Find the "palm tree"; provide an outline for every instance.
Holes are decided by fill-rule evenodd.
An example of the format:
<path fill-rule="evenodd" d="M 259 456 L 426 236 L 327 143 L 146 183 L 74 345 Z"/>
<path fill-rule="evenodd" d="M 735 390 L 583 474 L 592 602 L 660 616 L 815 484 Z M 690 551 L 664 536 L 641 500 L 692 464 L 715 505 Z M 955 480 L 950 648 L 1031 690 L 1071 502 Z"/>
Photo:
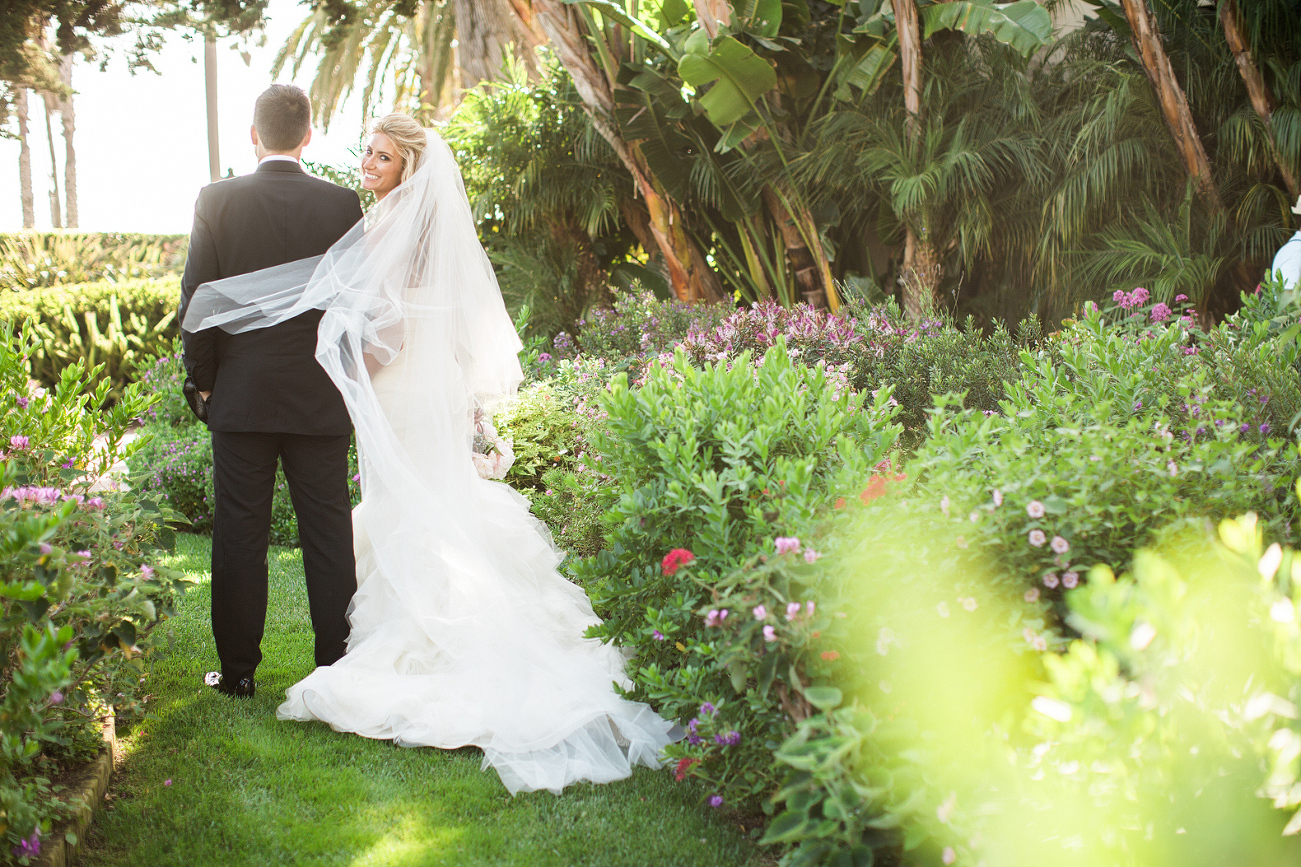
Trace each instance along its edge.
<path fill-rule="evenodd" d="M 410 16 L 406 5 L 398 0 L 370 0 L 360 6 L 355 22 L 336 23 L 321 5 L 293 31 L 277 55 L 271 71 L 274 77 L 288 64 L 294 76 L 311 57 L 317 57 L 316 73 L 309 89 L 316 117 L 326 130 L 339 105 L 359 84 L 362 88 L 362 114 L 369 117 L 381 91 L 392 87 L 391 103 L 395 109 L 407 110 L 427 125 L 455 101 L 454 60 L 455 15 L 452 0 L 419 0 Z"/>
<path fill-rule="evenodd" d="M 66 206 L 64 216 L 64 223 L 66 228 L 77 228 L 79 223 L 77 181 L 76 172 L 76 158 L 74 142 L 75 130 L 74 98 L 72 86 L 72 70 L 74 59 L 74 54 L 67 54 L 60 59 L 60 77 L 66 92 L 60 103 L 60 113 L 62 120 L 62 131 L 65 147 L 64 193 Z"/>
<path fill-rule="evenodd" d="M 20 191 L 22 210 L 23 227 L 29 229 L 35 227 L 34 196 L 32 177 L 31 154 L 29 145 L 28 128 L 29 113 L 28 90 L 25 86 L 20 85 L 16 88 L 14 100 L 18 126 Z"/>

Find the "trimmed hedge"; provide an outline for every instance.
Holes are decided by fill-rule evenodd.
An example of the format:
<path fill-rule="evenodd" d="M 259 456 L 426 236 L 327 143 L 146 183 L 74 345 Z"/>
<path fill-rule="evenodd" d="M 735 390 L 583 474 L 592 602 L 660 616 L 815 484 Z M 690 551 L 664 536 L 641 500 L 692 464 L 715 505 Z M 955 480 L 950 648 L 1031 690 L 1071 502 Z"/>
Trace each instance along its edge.
<path fill-rule="evenodd" d="M 37 347 L 29 360 L 32 377 L 47 388 L 56 384 L 64 367 L 77 360 L 84 361 L 89 368 L 101 363 L 106 365 L 101 375 L 111 381 L 111 399 L 116 399 L 140 365 L 167 351 L 180 332 L 175 313 L 179 295 L 179 277 L 123 281 L 119 283 L 104 281 L 0 294 L 0 322 L 8 322 L 17 328 L 29 323 L 37 338 Z"/>
<path fill-rule="evenodd" d="M 0 289 L 19 290 L 106 280 L 121 281 L 144 278 L 156 278 L 178 273 L 183 267 L 188 247 L 188 236 L 179 234 L 161 235 L 133 233 L 57 231 L 51 232 L 24 231 L 15 233 L 0 233 Z"/>

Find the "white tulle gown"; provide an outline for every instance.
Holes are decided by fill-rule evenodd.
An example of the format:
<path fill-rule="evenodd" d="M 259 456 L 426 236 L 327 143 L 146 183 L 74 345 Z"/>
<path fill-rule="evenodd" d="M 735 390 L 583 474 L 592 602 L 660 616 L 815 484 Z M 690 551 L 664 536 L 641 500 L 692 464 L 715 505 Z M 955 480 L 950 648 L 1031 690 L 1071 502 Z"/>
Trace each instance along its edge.
<path fill-rule="evenodd" d="M 272 324 L 310 308 L 324 309 L 317 357 L 340 388 L 356 426 L 364 498 L 353 514 L 359 585 L 349 614 L 352 628 L 346 656 L 292 686 L 277 713 L 281 719 L 325 721 L 336 730 L 411 746 L 479 747 L 511 793 L 544 789 L 556 792 L 577 781 L 607 782 L 628 776 L 635 765 L 660 766 L 662 749 L 681 733 L 647 706 L 620 698 L 612 684 L 628 685 L 620 650 L 582 635 L 597 619 L 584 592 L 561 576 L 549 533 L 530 513 L 525 499 L 503 483 L 480 479 L 472 464 L 473 414 L 513 391 L 519 380 L 518 341 L 477 238 L 455 161 L 433 133 L 419 169 L 322 259 L 210 284 L 197 291 L 185 324 L 191 330 L 215 325 L 234 331 Z M 268 281 L 283 291 L 268 294 Z"/>

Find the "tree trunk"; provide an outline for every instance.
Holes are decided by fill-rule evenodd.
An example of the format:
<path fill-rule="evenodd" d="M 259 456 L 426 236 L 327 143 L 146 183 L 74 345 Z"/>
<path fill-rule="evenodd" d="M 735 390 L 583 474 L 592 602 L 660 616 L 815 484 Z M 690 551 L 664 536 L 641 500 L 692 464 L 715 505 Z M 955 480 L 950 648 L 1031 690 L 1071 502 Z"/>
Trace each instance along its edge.
<path fill-rule="evenodd" d="M 15 104 L 18 125 L 20 190 L 23 226 L 26 230 L 35 227 L 34 196 L 28 129 L 29 110 L 28 91 L 25 87 L 19 86 L 16 91 Z"/>
<path fill-rule="evenodd" d="M 920 227 L 914 225 L 913 215 L 902 214 L 906 232 L 902 280 L 903 305 L 908 318 L 917 323 L 935 309 L 935 287 L 939 281 L 941 269 L 937 253 L 929 240 L 929 228 L 924 221 Z M 921 84 L 923 57 L 921 51 L 921 28 L 915 0 L 893 0 L 898 35 L 906 114 L 906 132 L 910 146 L 916 146 L 921 134 Z"/>
<path fill-rule="evenodd" d="M 1199 194 L 1214 213 L 1223 213 L 1225 209 L 1214 182 L 1209 161 L 1192 118 L 1186 97 L 1174 74 L 1145 0 L 1120 0 L 1133 32 L 1134 45 L 1142 60 L 1145 71 L 1159 99 L 1165 120 L 1189 174 L 1193 179 Z"/>
<path fill-rule="evenodd" d="M 680 300 L 723 300 L 726 296 L 717 277 L 708 266 L 703 254 L 685 232 L 681 210 L 677 203 L 661 191 L 639 150 L 622 138 L 612 121 L 614 106 L 613 87 L 594 61 L 586 36 L 573 8 L 560 0 L 534 0 L 533 8 L 537 21 L 550 40 L 552 49 L 570 76 L 595 128 L 611 145 L 630 174 L 646 205 L 650 230 L 656 245 L 664 257 L 674 293 Z"/>
<path fill-rule="evenodd" d="M 43 98 L 45 109 L 45 124 L 51 164 L 51 179 L 50 202 L 52 227 L 56 229 L 62 228 L 62 224 L 57 161 L 52 129 L 51 117 L 54 111 L 55 97 L 44 93 Z"/>
<path fill-rule="evenodd" d="M 74 55 L 69 54 L 62 58 L 60 66 L 61 79 L 67 88 L 67 95 L 62 101 L 60 108 L 65 146 L 65 173 L 64 196 L 66 204 L 64 225 L 68 228 L 78 228 L 79 221 L 75 149 L 74 145 L 75 121 L 72 85 L 72 70 Z"/>
<path fill-rule="evenodd" d="M 727 0 L 693 0 L 698 20 L 704 30 L 711 40 L 716 37 L 720 26 L 726 26 L 730 23 L 731 9 Z"/>
<path fill-rule="evenodd" d="M 210 181 L 215 182 L 222 177 L 219 152 L 217 81 L 217 61 L 215 37 L 210 34 L 205 37 L 205 88 L 208 148 L 210 172 Z"/>
<path fill-rule="evenodd" d="M 1235 0 L 1220 0 L 1219 15 L 1225 36 L 1247 89 L 1253 108 L 1261 119 L 1266 131 L 1270 153 L 1278 169 L 1291 198 L 1295 201 L 1301 193 L 1296 174 L 1280 153 L 1272 121 L 1273 101 L 1263 77 L 1252 56 L 1250 48 L 1241 29 L 1240 14 Z"/>
<path fill-rule="evenodd" d="M 455 0 L 455 17 L 457 30 L 458 60 L 462 75 L 462 84 L 468 90 L 480 82 L 500 80 L 505 61 L 513 45 L 515 55 L 523 60 L 532 78 L 537 72 L 537 64 L 533 50 L 540 42 L 538 35 L 528 22 L 522 19 L 511 0 Z"/>
<path fill-rule="evenodd" d="M 791 202 L 797 212 L 793 214 L 773 188 L 767 186 L 763 192 L 763 200 L 782 237 L 787 261 L 794 277 L 795 286 L 803 300 L 815 307 L 829 307 L 834 312 L 840 305 L 835 289 L 829 263 L 817 237 L 816 222 L 803 202 Z M 814 245 L 806 241 L 806 233 L 811 233 L 815 240 Z"/>
<path fill-rule="evenodd" d="M 919 234 L 910 223 L 906 223 L 905 254 L 904 267 L 902 275 L 905 314 L 914 322 L 919 322 L 934 311 L 936 304 L 936 287 L 942 274 L 942 267 L 937 250 L 929 240 L 925 228 Z"/>

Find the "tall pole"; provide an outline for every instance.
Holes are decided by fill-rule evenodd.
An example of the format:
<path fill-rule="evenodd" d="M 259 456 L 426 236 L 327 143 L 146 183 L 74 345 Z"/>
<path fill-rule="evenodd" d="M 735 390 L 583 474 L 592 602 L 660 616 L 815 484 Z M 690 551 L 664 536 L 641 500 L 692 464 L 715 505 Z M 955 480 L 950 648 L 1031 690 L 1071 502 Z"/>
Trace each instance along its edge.
<path fill-rule="evenodd" d="M 213 183 L 221 178 L 218 131 L 217 82 L 217 61 L 215 36 L 210 33 L 205 36 L 205 83 L 207 114 L 207 123 L 210 176 Z"/>

